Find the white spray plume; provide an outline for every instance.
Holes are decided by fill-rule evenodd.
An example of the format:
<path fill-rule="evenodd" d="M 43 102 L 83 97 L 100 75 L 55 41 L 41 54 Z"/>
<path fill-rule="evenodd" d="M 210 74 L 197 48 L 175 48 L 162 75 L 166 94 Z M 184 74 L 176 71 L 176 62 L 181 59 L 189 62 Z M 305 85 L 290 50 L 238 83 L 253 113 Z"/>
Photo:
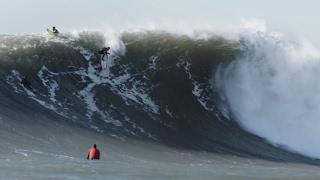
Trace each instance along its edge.
<path fill-rule="evenodd" d="M 243 56 L 232 63 L 225 69 L 219 72 L 216 76 L 217 83 L 227 101 L 230 108 L 230 112 L 242 127 L 255 134 L 266 139 L 275 144 L 311 157 L 320 158 L 320 54 L 320 50 L 313 46 L 310 42 L 304 41 L 297 43 L 284 42 L 279 42 L 279 39 L 269 38 L 254 35 L 254 38 L 251 37 L 247 52 Z"/>

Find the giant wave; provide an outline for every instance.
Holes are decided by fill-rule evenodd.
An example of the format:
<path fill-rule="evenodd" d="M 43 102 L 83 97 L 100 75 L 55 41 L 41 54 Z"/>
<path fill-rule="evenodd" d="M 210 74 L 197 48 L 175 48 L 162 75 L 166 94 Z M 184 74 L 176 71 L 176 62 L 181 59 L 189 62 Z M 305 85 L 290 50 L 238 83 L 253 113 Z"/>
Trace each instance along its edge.
<path fill-rule="evenodd" d="M 100 32 L 82 32 L 76 35 L 65 35 L 59 38 L 50 39 L 41 35 L 0 35 L 0 68 L 1 126 L 6 127 L 4 119 L 9 120 L 20 113 L 32 119 L 32 111 L 36 112 L 50 119 L 47 123 L 63 122 L 89 129 L 116 139 L 133 139 L 162 143 L 170 146 L 223 154 L 280 161 L 319 163 L 316 160 L 302 156 L 319 157 L 317 141 L 318 83 L 316 76 L 319 71 L 318 55 L 304 51 L 297 45 L 282 43 L 279 39 L 259 34 L 232 39 L 210 34 L 205 38 L 198 38 L 161 31 L 122 32 L 117 38 L 110 39 Z M 112 51 L 107 63 L 107 68 L 98 73 L 91 62 L 100 58 L 96 52 L 107 44 L 111 45 Z M 24 76 L 32 83 L 33 92 L 20 84 L 17 74 Z M 10 134 L 1 140 L 5 144 L 9 144 Z M 23 125 L 28 129 L 32 129 L 32 123 Z M 38 120 L 33 123 L 45 123 Z M 20 119 L 14 122 L 19 125 Z"/>

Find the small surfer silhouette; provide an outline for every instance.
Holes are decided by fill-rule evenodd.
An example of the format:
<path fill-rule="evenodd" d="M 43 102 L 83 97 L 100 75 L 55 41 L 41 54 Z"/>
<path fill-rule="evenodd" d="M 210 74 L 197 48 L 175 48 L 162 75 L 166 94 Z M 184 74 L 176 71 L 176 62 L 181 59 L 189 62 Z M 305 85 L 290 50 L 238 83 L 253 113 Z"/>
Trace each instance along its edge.
<path fill-rule="evenodd" d="M 49 38 L 50 37 L 54 37 L 58 35 L 59 33 L 59 32 L 54 25 L 52 28 L 48 28 L 47 30 Z"/>
<path fill-rule="evenodd" d="M 105 47 L 103 48 L 99 51 L 98 52 L 101 56 L 100 62 L 101 68 L 101 70 L 106 68 L 108 59 L 109 57 L 107 56 L 111 54 L 109 52 L 110 48 L 111 47 Z"/>
<path fill-rule="evenodd" d="M 24 77 L 22 78 L 20 83 L 26 88 L 30 90 L 32 90 L 31 84 L 30 81 L 28 81 L 26 77 Z"/>

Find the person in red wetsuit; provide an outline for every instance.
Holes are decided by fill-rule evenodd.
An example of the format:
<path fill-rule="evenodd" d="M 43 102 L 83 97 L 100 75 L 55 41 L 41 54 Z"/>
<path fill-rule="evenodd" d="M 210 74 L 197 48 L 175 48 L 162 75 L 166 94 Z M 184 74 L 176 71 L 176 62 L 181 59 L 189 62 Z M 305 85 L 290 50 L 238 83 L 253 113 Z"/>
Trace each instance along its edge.
<path fill-rule="evenodd" d="M 95 143 L 88 151 L 87 159 L 90 160 L 99 160 L 100 158 L 100 152 Z"/>

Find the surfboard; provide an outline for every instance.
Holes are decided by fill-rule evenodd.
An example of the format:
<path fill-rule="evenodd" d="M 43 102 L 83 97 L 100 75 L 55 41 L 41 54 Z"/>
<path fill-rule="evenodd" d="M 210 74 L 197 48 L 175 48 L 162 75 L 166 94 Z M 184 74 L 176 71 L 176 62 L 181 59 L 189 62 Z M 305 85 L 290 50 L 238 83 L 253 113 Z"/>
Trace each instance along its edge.
<path fill-rule="evenodd" d="M 57 36 L 58 34 L 59 33 L 54 33 L 52 30 L 48 29 L 47 28 L 48 36 L 53 37 Z"/>

